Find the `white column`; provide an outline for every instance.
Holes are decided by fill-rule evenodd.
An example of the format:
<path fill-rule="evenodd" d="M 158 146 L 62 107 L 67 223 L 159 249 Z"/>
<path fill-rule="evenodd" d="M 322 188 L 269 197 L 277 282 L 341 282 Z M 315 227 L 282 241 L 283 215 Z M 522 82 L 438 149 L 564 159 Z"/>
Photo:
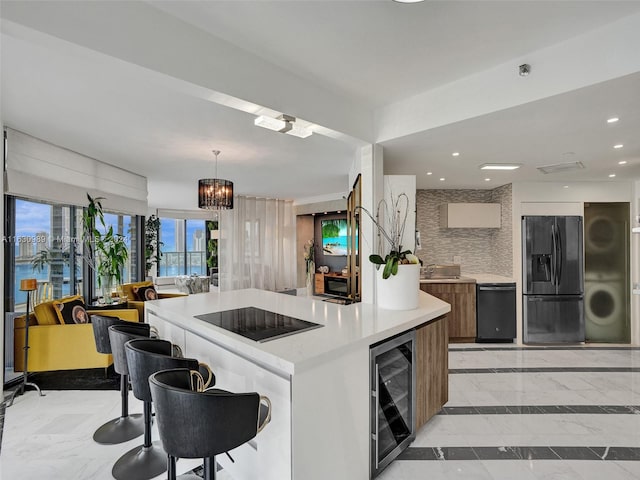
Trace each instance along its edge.
<path fill-rule="evenodd" d="M 378 203 L 383 197 L 383 150 L 381 145 L 369 145 L 360 149 L 360 169 L 362 190 L 361 195 L 361 206 L 374 213 Z M 374 253 L 377 239 L 375 226 L 366 215 L 361 215 L 360 235 L 361 239 L 360 266 L 360 272 L 362 287 L 362 303 L 375 304 L 375 267 L 368 259 L 370 254 Z"/>

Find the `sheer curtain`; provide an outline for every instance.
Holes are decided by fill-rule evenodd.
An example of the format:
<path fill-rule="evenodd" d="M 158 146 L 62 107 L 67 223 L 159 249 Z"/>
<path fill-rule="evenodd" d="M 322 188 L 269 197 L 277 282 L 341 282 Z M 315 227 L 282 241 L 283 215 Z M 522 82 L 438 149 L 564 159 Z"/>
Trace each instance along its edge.
<path fill-rule="evenodd" d="M 236 196 L 233 210 L 220 211 L 219 285 L 222 291 L 246 288 L 255 288 L 267 290 L 279 290 L 295 286 L 295 217 L 292 201 Z"/>

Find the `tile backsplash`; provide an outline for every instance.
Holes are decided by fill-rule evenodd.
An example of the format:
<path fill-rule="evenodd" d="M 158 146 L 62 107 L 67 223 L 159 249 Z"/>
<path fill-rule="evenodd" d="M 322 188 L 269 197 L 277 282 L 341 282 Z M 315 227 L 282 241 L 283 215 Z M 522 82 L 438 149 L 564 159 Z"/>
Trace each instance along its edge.
<path fill-rule="evenodd" d="M 421 249 L 416 252 L 425 265 L 430 263 L 445 264 L 453 263 L 453 256 L 461 256 L 461 273 L 487 273 L 511 277 L 513 260 L 512 251 L 512 194 L 511 183 L 491 190 L 417 190 L 416 201 L 417 216 L 416 222 L 421 238 Z M 501 229 L 480 228 L 440 228 L 440 205 L 446 203 L 501 203 Z"/>

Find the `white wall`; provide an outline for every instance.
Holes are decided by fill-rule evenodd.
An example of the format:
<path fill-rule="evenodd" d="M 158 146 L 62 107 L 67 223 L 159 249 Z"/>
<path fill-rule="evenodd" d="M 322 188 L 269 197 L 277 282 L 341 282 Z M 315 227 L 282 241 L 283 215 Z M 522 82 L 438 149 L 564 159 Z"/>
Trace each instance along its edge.
<path fill-rule="evenodd" d="M 384 198 L 389 203 L 397 198 L 402 192 L 407 195 L 409 202 L 404 234 L 401 241 L 401 244 L 404 250 L 410 250 L 415 253 L 416 212 L 416 175 L 384 175 Z"/>
<path fill-rule="evenodd" d="M 638 214 L 638 196 L 640 192 L 640 182 L 633 183 L 622 181 L 612 181 L 608 182 L 522 182 L 513 184 L 513 206 L 513 275 L 516 281 L 517 289 L 517 343 L 522 344 L 522 259 L 521 236 L 521 216 L 526 215 L 584 215 L 584 203 L 593 202 L 631 202 L 632 217 Z M 638 343 L 640 326 L 638 320 L 638 299 L 632 297 L 631 322 L 631 337 L 634 344 Z M 632 275 L 631 284 L 639 277 L 636 265 L 638 257 L 638 239 L 632 239 L 631 248 Z M 632 227 L 638 222 L 631 222 Z"/>

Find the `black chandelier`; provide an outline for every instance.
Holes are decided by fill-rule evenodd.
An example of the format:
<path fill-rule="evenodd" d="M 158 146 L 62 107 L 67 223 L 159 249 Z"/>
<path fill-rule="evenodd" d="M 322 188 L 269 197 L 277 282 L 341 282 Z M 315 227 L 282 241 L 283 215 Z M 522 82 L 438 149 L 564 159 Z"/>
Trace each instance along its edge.
<path fill-rule="evenodd" d="M 233 182 L 224 179 L 214 178 L 198 180 L 198 206 L 202 209 L 214 210 L 227 209 L 233 209 Z M 212 150 L 216 158 L 215 171 L 215 177 L 217 177 L 217 167 L 219 150 Z"/>

